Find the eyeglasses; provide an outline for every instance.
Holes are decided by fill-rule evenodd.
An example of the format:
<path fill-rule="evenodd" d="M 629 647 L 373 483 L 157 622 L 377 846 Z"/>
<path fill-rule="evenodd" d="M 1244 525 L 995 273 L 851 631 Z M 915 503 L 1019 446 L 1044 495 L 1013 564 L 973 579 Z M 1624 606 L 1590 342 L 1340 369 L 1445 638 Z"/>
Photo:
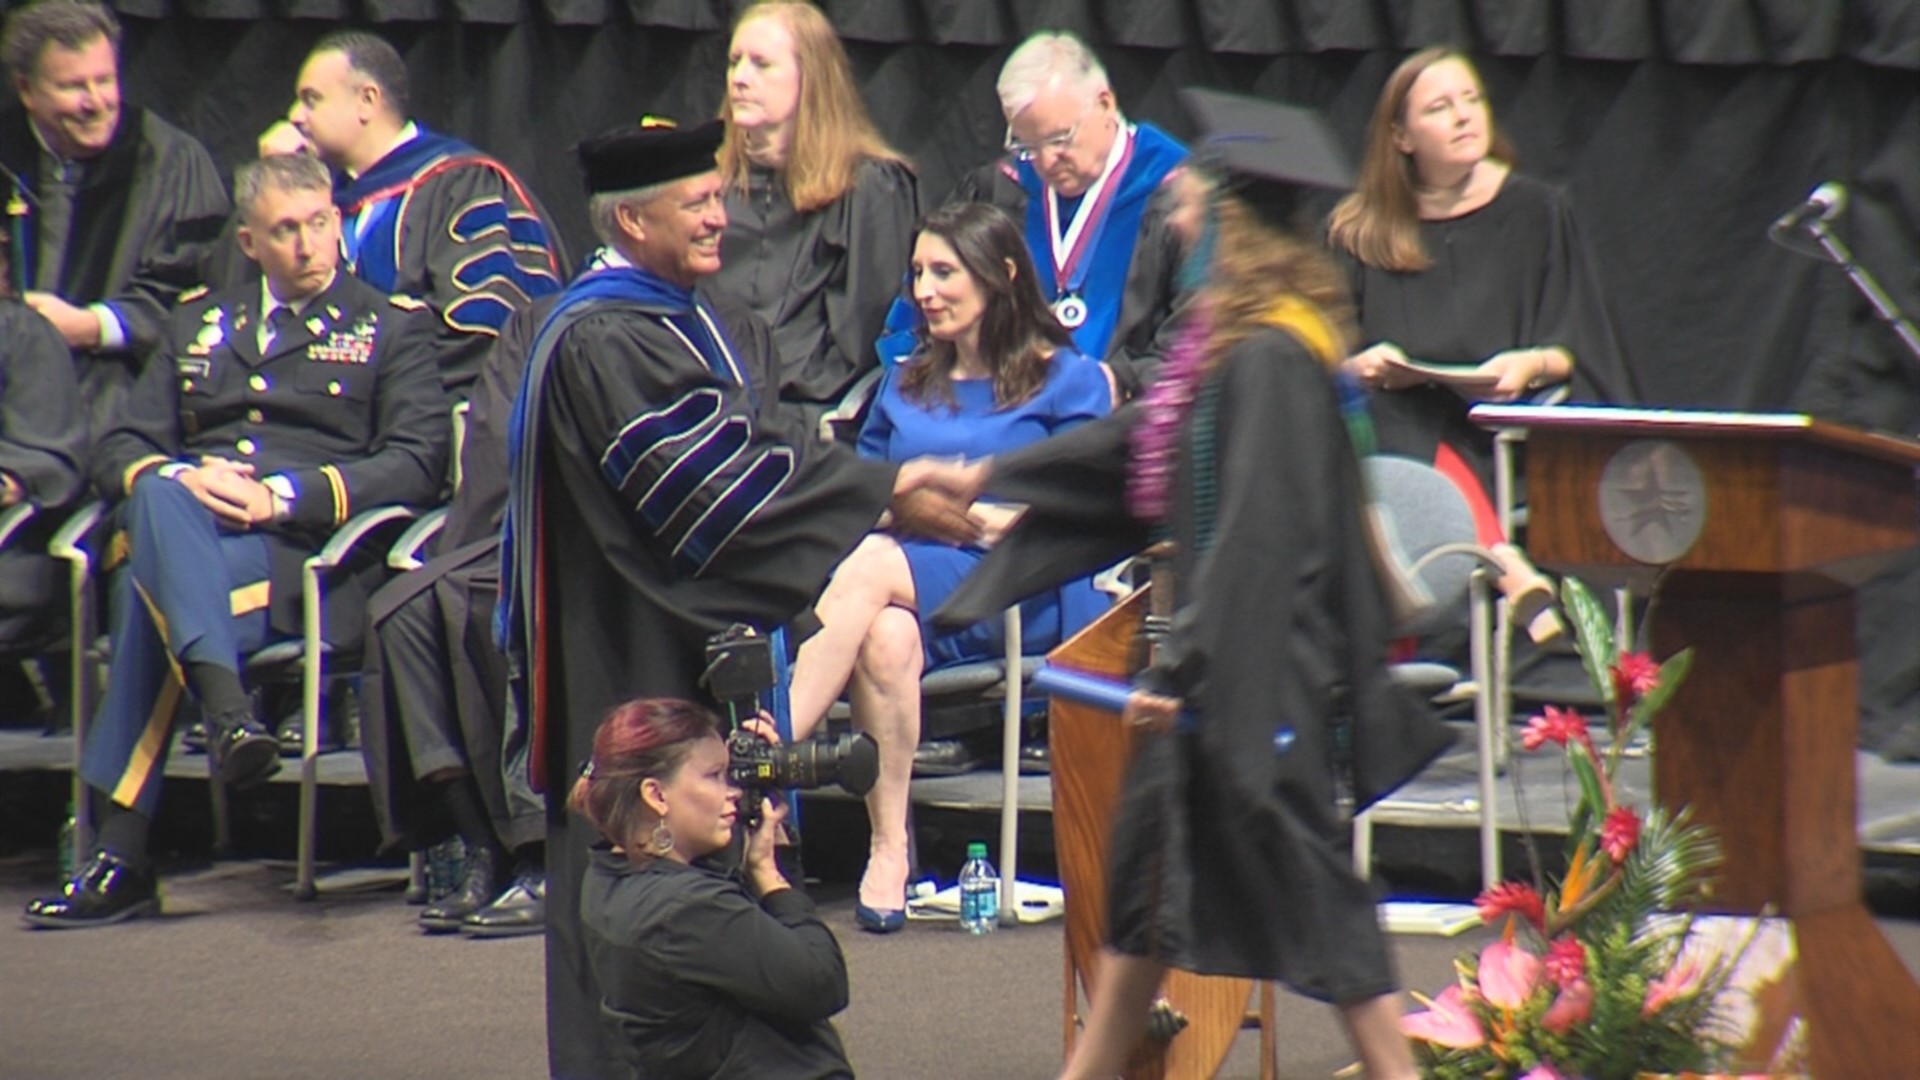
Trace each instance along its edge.
<path fill-rule="evenodd" d="M 1015 138 L 1010 124 L 1007 130 L 1003 145 L 1004 149 L 1019 162 L 1029 163 L 1048 150 L 1063 152 L 1071 146 L 1087 116 L 1098 103 L 1097 99 L 1087 106 L 1067 131 L 1043 138 L 1035 145 L 1024 143 Z"/>

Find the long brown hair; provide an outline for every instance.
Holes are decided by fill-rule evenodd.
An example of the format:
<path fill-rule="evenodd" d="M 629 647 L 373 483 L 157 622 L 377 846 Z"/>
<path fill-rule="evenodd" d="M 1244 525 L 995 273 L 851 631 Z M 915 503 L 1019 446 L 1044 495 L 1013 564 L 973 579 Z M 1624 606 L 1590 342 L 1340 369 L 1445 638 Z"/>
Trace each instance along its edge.
<path fill-rule="evenodd" d="M 799 212 L 813 212 L 838 200 L 852 188 L 860 166 L 868 159 L 908 164 L 907 160 L 879 134 L 857 89 L 846 52 L 826 16 L 812 4 L 790 0 L 764 0 L 748 7 L 735 23 L 734 33 L 752 18 L 777 18 L 792 37 L 799 80 L 799 92 L 787 160 L 781 178 L 790 201 Z M 746 190 L 750 165 L 743 134 L 736 128 L 724 96 L 720 114 L 725 123 L 725 135 L 717 157 L 721 174 L 729 189 Z"/>
<path fill-rule="evenodd" d="M 647 855 L 647 835 L 659 819 L 640 796 L 641 782 L 647 778 L 666 781 L 685 763 L 696 743 L 707 737 L 719 738 L 719 720 L 699 704 L 677 699 L 644 698 L 628 701 L 612 709 L 596 731 L 591 761 L 568 795 L 568 809 L 586 819 L 606 839 L 624 849 L 630 859 Z"/>
<path fill-rule="evenodd" d="M 1036 395 L 1046 382 L 1052 352 L 1073 345 L 1071 336 L 1053 315 L 1040 292 L 1036 271 L 1019 226 L 1002 210 L 986 202 L 958 202 L 941 208 L 924 217 L 914 237 L 931 234 L 945 240 L 985 296 L 979 336 L 980 353 L 992 373 L 995 406 L 1005 409 Z M 956 403 L 951 377 L 958 358 L 954 343 L 927 338 L 903 374 L 900 391 L 908 400 L 951 407 Z"/>
<path fill-rule="evenodd" d="M 1346 356 L 1355 337 L 1352 306 L 1342 273 L 1323 252 L 1270 225 L 1239 196 L 1222 190 L 1214 195 L 1217 231 L 1214 252 L 1204 296 L 1212 320 L 1207 348 L 1208 363 L 1215 363 L 1244 340 L 1273 325 L 1271 317 L 1279 296 L 1294 295 L 1315 307 L 1337 339 L 1325 359 L 1334 364 Z"/>
<path fill-rule="evenodd" d="M 1344 249 L 1366 266 L 1398 272 L 1415 272 L 1427 269 L 1432 261 L 1421 242 L 1415 192 L 1418 179 L 1411 155 L 1402 153 L 1395 144 L 1396 135 L 1406 122 L 1407 101 L 1414 83 L 1429 67 L 1450 59 L 1462 63 L 1478 85 L 1481 80 L 1470 59 L 1453 47 L 1435 46 L 1416 52 L 1401 63 L 1387 79 L 1369 123 L 1364 154 L 1355 191 L 1343 198 L 1332 213 L 1328 231 L 1330 243 Z M 1514 149 L 1494 121 L 1490 104 L 1487 113 L 1491 139 L 1488 156 L 1511 165 L 1515 162 Z"/>

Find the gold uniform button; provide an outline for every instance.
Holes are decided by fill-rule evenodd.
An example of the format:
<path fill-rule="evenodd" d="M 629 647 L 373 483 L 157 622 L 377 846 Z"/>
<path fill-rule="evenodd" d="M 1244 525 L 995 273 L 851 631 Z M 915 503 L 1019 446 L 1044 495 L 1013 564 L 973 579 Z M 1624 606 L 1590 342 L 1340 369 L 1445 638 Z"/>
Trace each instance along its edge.
<path fill-rule="evenodd" d="M 242 438 L 235 443 L 236 450 L 243 455 L 251 456 L 256 452 L 257 448 L 255 441 L 250 438 Z"/>
<path fill-rule="evenodd" d="M 264 419 L 263 411 L 257 408 L 249 408 L 246 414 L 247 420 L 252 423 L 261 423 Z"/>
<path fill-rule="evenodd" d="M 183 379 L 181 383 L 181 392 L 190 392 L 193 388 L 194 384 L 191 378 Z"/>
<path fill-rule="evenodd" d="M 327 385 L 327 391 L 330 396 L 339 396 L 342 392 L 342 384 L 336 380 L 331 380 Z"/>
<path fill-rule="evenodd" d="M 249 388 L 257 392 L 264 392 L 268 387 L 268 383 L 263 374 L 255 373 L 249 377 L 248 382 Z"/>

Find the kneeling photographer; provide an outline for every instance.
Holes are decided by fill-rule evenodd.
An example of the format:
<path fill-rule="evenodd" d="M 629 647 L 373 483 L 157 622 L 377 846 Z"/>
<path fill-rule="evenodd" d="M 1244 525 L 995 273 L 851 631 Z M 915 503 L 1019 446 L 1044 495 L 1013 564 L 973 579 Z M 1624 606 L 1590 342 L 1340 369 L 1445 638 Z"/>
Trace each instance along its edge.
<path fill-rule="evenodd" d="M 588 768 L 574 787 L 568 804 L 601 834 L 582 886 L 581 913 L 591 971 L 602 992 L 601 1021 L 637 1076 L 652 1078 L 707 1077 L 832 1078 L 854 1075 L 829 1018 L 848 1004 L 848 977 L 840 946 L 803 893 L 791 887 L 774 860 L 788 807 L 776 797 L 764 798 L 736 873 L 722 868 L 736 822 L 747 817 L 718 718 L 697 704 L 673 699 L 638 699 L 616 707 L 599 726 Z M 770 743 L 776 736 L 764 720 L 748 720 L 742 727 Z"/>

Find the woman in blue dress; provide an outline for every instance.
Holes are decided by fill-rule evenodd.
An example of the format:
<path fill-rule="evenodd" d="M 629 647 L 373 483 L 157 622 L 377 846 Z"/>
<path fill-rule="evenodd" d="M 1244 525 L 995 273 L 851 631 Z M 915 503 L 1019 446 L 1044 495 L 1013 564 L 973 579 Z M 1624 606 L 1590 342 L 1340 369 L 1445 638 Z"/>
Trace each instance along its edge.
<path fill-rule="evenodd" d="M 1098 362 L 1079 353 L 1046 306 L 1019 226 L 991 204 L 965 203 L 944 207 L 921 222 L 911 261 L 912 296 L 926 323 L 920 348 L 883 378 L 858 446 L 862 455 L 902 462 L 925 457 L 978 458 L 1022 447 L 1110 412 L 1110 386 Z M 983 547 L 958 547 L 891 534 L 882 527 L 848 555 L 814 608 L 823 628 L 801 645 L 790 688 L 794 736 L 805 739 L 844 690 L 856 725 L 878 743 L 881 775 L 867 798 L 873 837 L 855 916 L 861 928 L 886 934 L 904 925 L 904 896 L 909 867 L 907 824 L 908 790 L 920 726 L 919 679 L 924 670 L 997 654 L 1003 649 L 1001 623 L 995 619 L 946 636 L 933 633 L 921 616 L 934 610 L 985 552 Z M 1023 646 L 1028 652 L 1048 649 L 1095 617 L 1105 605 L 1086 579 L 1023 604 Z M 975 510 L 989 544 L 1015 517 L 1014 508 L 978 505 Z"/>

